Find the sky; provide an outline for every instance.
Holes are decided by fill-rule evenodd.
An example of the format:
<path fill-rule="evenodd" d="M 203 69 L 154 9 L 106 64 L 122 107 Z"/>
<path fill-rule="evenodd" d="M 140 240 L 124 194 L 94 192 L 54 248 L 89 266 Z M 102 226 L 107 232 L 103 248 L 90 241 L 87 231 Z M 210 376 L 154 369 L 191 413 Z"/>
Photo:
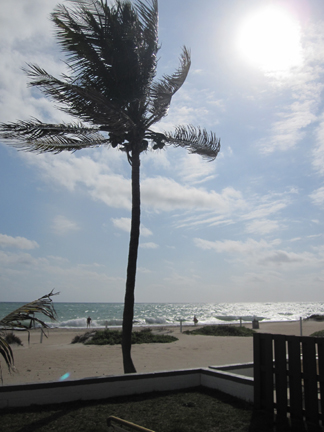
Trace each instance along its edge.
<path fill-rule="evenodd" d="M 170 302 L 193 303 L 309 301 L 324 301 L 324 239 L 323 235 L 324 185 L 324 8 L 322 0 L 227 0 L 159 0 L 159 75 L 171 73 L 178 67 L 181 50 L 184 45 L 191 50 L 192 64 L 186 83 L 173 98 L 168 115 L 154 129 L 167 132 L 180 124 L 192 124 L 213 131 L 221 140 L 221 150 L 215 162 L 208 162 L 181 149 L 169 147 L 162 151 L 143 153 L 141 163 L 141 232 L 135 298 L 136 302 Z M 19 151 L 0 141 L 0 301 L 30 301 L 53 290 L 60 292 L 57 302 L 122 302 L 124 298 L 130 224 L 130 168 L 124 153 L 112 148 L 98 148 L 69 153 L 38 155 Z M 55 39 L 54 26 L 49 17 L 58 0 L 0 0 L 0 123 L 35 118 L 48 122 L 66 122 L 67 116 L 37 90 L 27 87 L 28 80 L 22 69 L 27 63 L 37 64 L 57 77 L 66 70 L 64 57 Z"/>

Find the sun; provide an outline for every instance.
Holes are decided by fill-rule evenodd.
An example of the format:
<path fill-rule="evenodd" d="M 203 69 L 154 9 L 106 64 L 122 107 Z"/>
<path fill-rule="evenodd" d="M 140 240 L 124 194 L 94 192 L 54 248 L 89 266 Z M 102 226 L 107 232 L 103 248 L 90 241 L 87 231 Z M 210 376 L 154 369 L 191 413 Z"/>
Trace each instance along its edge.
<path fill-rule="evenodd" d="M 294 18 L 287 10 L 273 5 L 258 10 L 246 17 L 241 26 L 238 33 L 238 47 L 241 54 L 249 63 L 261 69 L 265 72 L 287 72 L 293 67 L 300 65 L 302 61 L 302 57 L 300 29 L 299 23 Z"/>

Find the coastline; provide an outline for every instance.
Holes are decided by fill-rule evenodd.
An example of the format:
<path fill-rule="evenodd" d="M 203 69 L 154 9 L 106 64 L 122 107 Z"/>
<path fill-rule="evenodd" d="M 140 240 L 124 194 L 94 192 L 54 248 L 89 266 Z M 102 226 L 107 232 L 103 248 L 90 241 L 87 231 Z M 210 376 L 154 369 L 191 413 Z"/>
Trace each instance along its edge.
<path fill-rule="evenodd" d="M 12 345 L 17 373 L 9 373 L 1 357 L 2 363 L 3 386 L 8 385 L 57 381 L 64 376 L 68 380 L 123 374 L 121 345 L 103 346 L 76 344 L 70 344 L 75 335 L 83 334 L 88 329 L 80 328 L 75 329 L 59 328 L 50 328 L 48 332 L 48 338 L 43 337 L 41 342 L 40 329 L 31 330 L 29 345 L 27 332 L 20 332 L 16 334 L 22 339 L 23 346 Z M 180 326 L 144 326 L 134 327 L 135 331 L 149 327 L 155 332 L 162 334 L 171 334 L 179 339 L 175 342 L 164 344 L 144 344 L 132 346 L 132 357 L 138 373 L 191 368 L 238 363 L 253 362 L 253 337 L 219 337 L 195 335 L 188 335 L 180 332 Z M 292 335 L 300 335 L 300 321 L 260 322 L 256 332 Z M 316 331 L 324 329 L 324 322 L 310 321 L 302 321 L 302 330 L 303 336 L 308 336 Z M 195 325 L 184 325 L 183 330 L 193 330 Z M 252 328 L 252 323 L 244 323 L 245 327 Z"/>

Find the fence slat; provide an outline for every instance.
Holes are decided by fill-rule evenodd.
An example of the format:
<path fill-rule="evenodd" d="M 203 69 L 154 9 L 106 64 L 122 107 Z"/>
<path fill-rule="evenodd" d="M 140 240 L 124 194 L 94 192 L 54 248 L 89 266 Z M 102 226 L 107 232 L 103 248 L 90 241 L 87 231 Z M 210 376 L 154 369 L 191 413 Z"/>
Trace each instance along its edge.
<path fill-rule="evenodd" d="M 318 407 L 319 409 L 317 390 L 317 381 L 316 362 L 316 358 L 315 339 L 308 337 L 302 337 L 301 340 L 302 344 L 303 362 L 304 393 L 305 403 L 306 416 L 306 420 L 316 424 L 319 419 Z"/>
<path fill-rule="evenodd" d="M 258 345 L 259 357 L 258 359 L 259 363 L 259 368 L 258 372 L 259 376 L 259 404 L 260 408 L 264 408 L 266 410 L 273 413 L 274 404 L 273 395 L 273 359 L 272 338 L 272 334 L 259 334 L 259 347 Z"/>
<path fill-rule="evenodd" d="M 261 361 L 260 338 L 260 334 L 256 333 L 254 334 L 253 335 L 253 353 L 254 375 L 254 405 L 255 409 L 261 409 L 261 366 L 260 361 Z"/>
<path fill-rule="evenodd" d="M 294 336 L 287 336 L 288 345 L 288 349 L 289 379 L 289 384 L 290 406 L 290 412 L 292 420 L 302 421 L 303 415 L 302 390 L 301 365 L 301 361 L 300 354 L 301 354 L 299 338 Z"/>
<path fill-rule="evenodd" d="M 276 420 L 281 427 L 288 422 L 288 413 L 290 412 L 292 430 L 298 430 L 305 427 L 304 419 L 312 430 L 323 430 L 320 420 L 324 421 L 324 338 L 303 337 L 282 335 L 262 334 L 254 334 L 254 400 L 256 409 L 263 409 L 273 416 L 275 407 L 277 410 L 277 416 Z"/>
<path fill-rule="evenodd" d="M 324 340 L 323 338 L 319 338 L 317 339 L 318 351 L 318 370 L 320 386 L 321 414 L 322 422 L 324 419 Z"/>
<path fill-rule="evenodd" d="M 288 404 L 287 397 L 287 369 L 286 346 L 286 339 L 284 335 L 277 335 L 274 337 L 275 359 L 275 381 L 276 403 L 278 421 L 283 419 L 287 417 Z"/>

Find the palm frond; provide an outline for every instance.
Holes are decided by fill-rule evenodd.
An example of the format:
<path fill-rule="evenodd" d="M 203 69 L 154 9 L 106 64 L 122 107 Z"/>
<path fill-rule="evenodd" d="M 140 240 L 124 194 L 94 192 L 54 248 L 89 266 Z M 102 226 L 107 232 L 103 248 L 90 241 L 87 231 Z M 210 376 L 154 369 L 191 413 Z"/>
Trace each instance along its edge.
<path fill-rule="evenodd" d="M 14 358 L 12 350 L 10 346 L 6 341 L 5 339 L 0 336 L 0 355 L 4 358 L 5 362 L 8 367 L 10 373 L 14 368 Z M 0 378 L 2 382 L 2 375 L 1 364 L 0 366 Z"/>
<path fill-rule="evenodd" d="M 61 4 L 57 6 L 52 14 L 52 19 L 57 28 L 57 37 L 61 46 L 68 56 L 68 65 L 76 72 L 85 71 L 89 73 L 89 78 L 100 77 L 104 77 L 108 72 L 109 63 L 103 63 L 99 47 L 102 42 L 104 29 L 93 28 L 93 24 L 97 21 L 90 18 L 95 14 L 99 15 L 104 15 L 102 2 L 94 1 L 84 2 L 74 1 L 77 5 L 75 9 L 69 10 L 66 6 Z M 91 22 L 91 26 L 89 26 L 89 17 Z M 100 18 L 99 22 L 103 22 Z"/>
<path fill-rule="evenodd" d="M 3 336 L 5 331 L 14 329 L 23 330 L 27 330 L 31 328 L 33 324 L 38 323 L 43 328 L 48 328 L 48 325 L 34 314 L 41 314 L 52 320 L 56 320 L 56 312 L 53 304 L 52 297 L 60 293 L 53 293 L 53 289 L 50 293 L 15 310 L 2 319 L 0 321 L 0 354 L 3 358 L 10 371 L 14 369 L 14 358 L 12 350 L 9 344 L 8 344 Z M 1 369 L 0 371 L 0 377 L 2 381 Z"/>
<path fill-rule="evenodd" d="M 180 58 L 180 67 L 171 75 L 164 75 L 160 81 L 152 84 L 150 96 L 150 111 L 152 115 L 150 119 L 149 126 L 158 121 L 166 115 L 171 102 L 172 97 L 181 87 L 185 81 L 189 71 L 191 63 L 190 53 L 185 46 Z"/>
<path fill-rule="evenodd" d="M 58 293 L 53 293 L 53 289 L 50 293 L 36 300 L 26 304 L 20 307 L 6 316 L 0 320 L 0 326 L 1 330 L 6 330 L 14 328 L 23 329 L 27 329 L 31 328 L 34 323 L 38 323 L 44 328 L 48 328 L 48 325 L 34 314 L 38 313 L 43 315 L 52 320 L 56 320 L 56 312 L 52 300 L 52 296 L 60 294 Z"/>
<path fill-rule="evenodd" d="M 57 27 L 58 40 L 68 57 L 68 64 L 73 72 L 73 76 L 80 82 L 80 86 L 100 92 L 109 100 L 120 103 L 124 107 L 135 100 L 141 100 L 146 98 L 147 88 L 151 82 L 155 73 L 156 67 L 157 37 L 157 0 L 152 0 L 152 4 L 138 0 L 134 7 L 131 2 L 117 0 L 114 6 L 110 6 L 104 1 L 93 0 L 92 2 L 74 2 L 78 5 L 72 10 L 62 5 L 58 6 L 52 15 L 53 20 Z"/>
<path fill-rule="evenodd" d="M 81 149 L 98 146 L 104 144 L 109 145 L 109 139 L 104 137 L 98 128 L 85 127 L 82 123 L 68 124 L 49 124 L 43 123 L 36 119 L 29 121 L 19 121 L 15 123 L 0 123 L 0 138 L 7 140 L 10 145 L 21 150 L 40 153 L 47 152 L 59 153 L 63 151 L 75 151 Z"/>
<path fill-rule="evenodd" d="M 43 93 L 51 97 L 61 105 L 57 106 L 60 110 L 84 120 L 93 124 L 108 124 L 112 128 L 125 128 L 126 125 L 131 125 L 132 121 L 123 109 L 118 109 L 118 106 L 105 97 L 103 93 L 93 88 L 86 87 L 82 85 L 75 84 L 70 77 L 64 76 L 64 81 L 56 78 L 49 74 L 43 69 L 36 65 L 31 65 L 27 64 L 28 68 L 24 69 L 31 81 L 28 85 L 40 88 Z"/>
<path fill-rule="evenodd" d="M 207 159 L 211 161 L 216 158 L 220 150 L 220 140 L 213 132 L 209 132 L 204 129 L 190 125 L 186 126 L 178 126 L 173 133 L 164 133 L 165 141 L 166 144 L 170 144 L 179 147 L 186 148 L 190 153 L 194 154 L 198 154 Z"/>
<path fill-rule="evenodd" d="M 158 39 L 158 1 L 156 0 L 145 1 L 138 0 L 134 6 L 142 26 L 142 45 L 139 49 L 139 62 L 140 60 L 141 73 L 144 79 L 146 89 L 145 93 L 147 98 L 149 97 L 149 90 L 154 78 L 155 78 L 157 66 L 157 54 L 159 50 Z"/>
<path fill-rule="evenodd" d="M 145 40 L 153 43 L 157 44 L 158 38 L 158 0 L 145 1 L 137 0 L 134 7 L 137 12 L 141 22 L 142 22 L 145 35 Z"/>

